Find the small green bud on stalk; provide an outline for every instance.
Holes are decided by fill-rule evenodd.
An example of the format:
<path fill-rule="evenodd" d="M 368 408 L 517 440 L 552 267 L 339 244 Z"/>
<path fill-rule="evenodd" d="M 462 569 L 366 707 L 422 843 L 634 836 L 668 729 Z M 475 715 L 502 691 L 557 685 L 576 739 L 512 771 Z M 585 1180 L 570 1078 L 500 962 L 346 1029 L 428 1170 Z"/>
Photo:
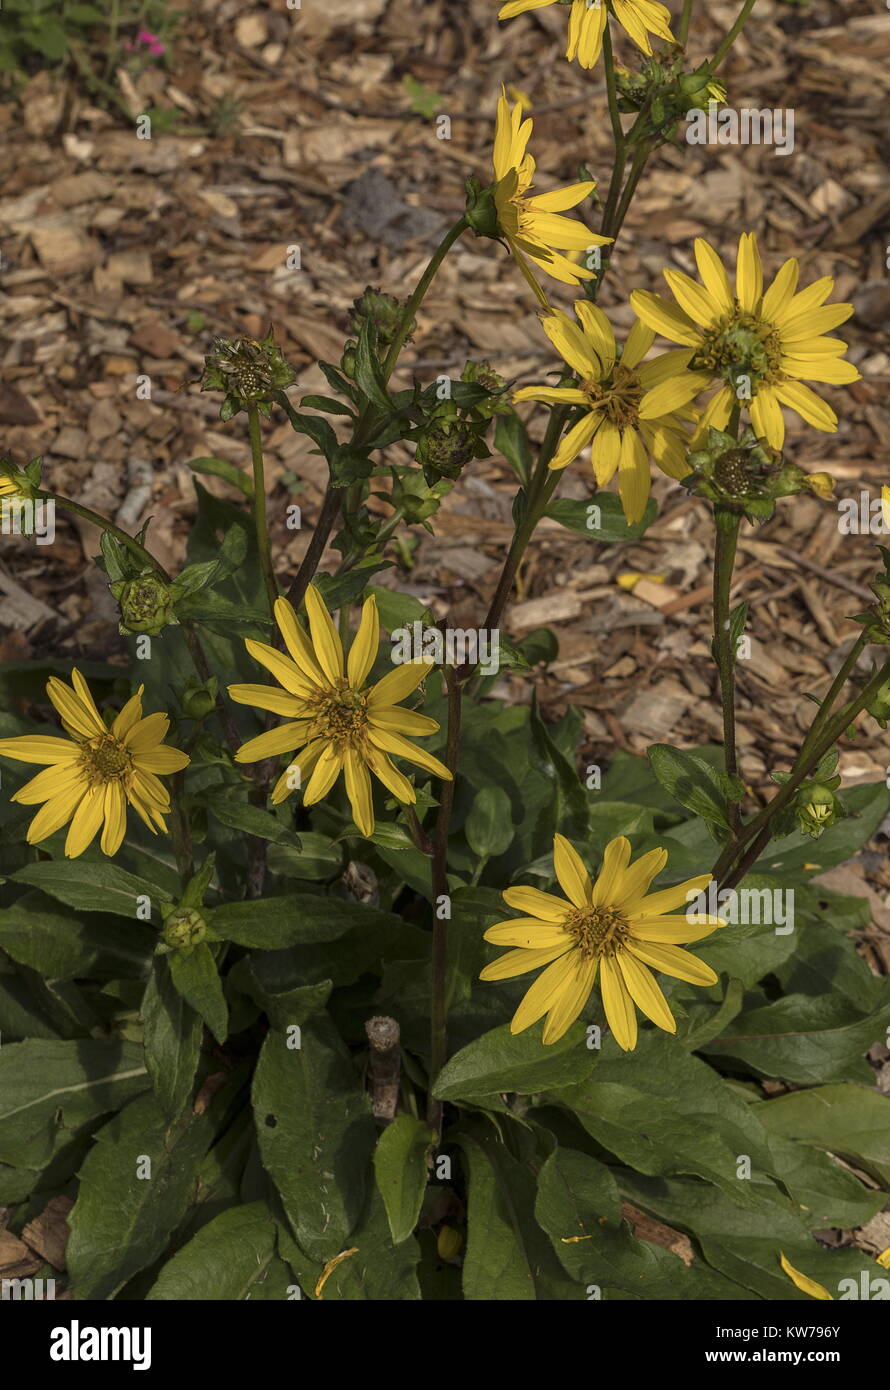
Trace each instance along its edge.
<path fill-rule="evenodd" d="M 167 917 L 163 926 L 163 941 L 168 948 L 178 950 L 194 946 L 205 938 L 207 931 L 207 925 L 202 915 L 195 909 L 180 907 Z"/>

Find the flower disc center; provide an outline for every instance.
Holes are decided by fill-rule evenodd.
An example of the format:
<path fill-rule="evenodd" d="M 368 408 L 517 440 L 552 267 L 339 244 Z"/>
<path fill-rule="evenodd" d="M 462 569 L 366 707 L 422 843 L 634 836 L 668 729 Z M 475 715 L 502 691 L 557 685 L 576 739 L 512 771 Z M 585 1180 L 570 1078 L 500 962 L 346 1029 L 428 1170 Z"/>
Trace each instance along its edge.
<path fill-rule="evenodd" d="M 741 377 L 748 377 L 752 385 L 774 380 L 781 374 L 782 349 L 779 334 L 771 323 L 744 311 L 737 304 L 734 313 L 717 327 L 705 331 L 703 346 L 696 352 L 689 365 L 691 371 L 707 371 L 723 377 L 734 389 Z"/>
<path fill-rule="evenodd" d="M 625 916 L 616 908 L 604 906 L 572 910 L 563 922 L 564 929 L 573 937 L 575 947 L 583 957 L 613 955 L 618 948 L 623 945 L 629 933 L 629 925 Z"/>
<path fill-rule="evenodd" d="M 367 692 L 353 690 L 346 679 L 341 678 L 335 686 L 324 692 L 318 698 L 315 717 L 316 723 L 315 736 L 331 741 L 339 747 L 355 748 L 364 741 L 367 722 Z"/>
<path fill-rule="evenodd" d="M 132 770 L 132 759 L 126 747 L 114 735 L 108 734 L 85 747 L 82 758 L 91 781 L 105 783 L 121 779 Z"/>
<path fill-rule="evenodd" d="M 640 402 L 644 393 L 644 388 L 635 372 L 619 364 L 605 381 L 583 380 L 580 386 L 593 407 L 598 408 L 604 416 L 620 430 L 637 424 Z"/>

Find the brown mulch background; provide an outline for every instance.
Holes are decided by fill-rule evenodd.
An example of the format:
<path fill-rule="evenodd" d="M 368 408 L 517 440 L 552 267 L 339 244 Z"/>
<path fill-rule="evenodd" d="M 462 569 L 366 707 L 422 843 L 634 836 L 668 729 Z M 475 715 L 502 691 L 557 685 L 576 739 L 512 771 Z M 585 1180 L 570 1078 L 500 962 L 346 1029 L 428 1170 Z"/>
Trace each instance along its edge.
<path fill-rule="evenodd" d="M 116 79 L 132 114 L 159 107 L 179 113 L 169 131 L 141 141 L 122 115 L 95 107 L 76 82 L 43 72 L 1 103 L 0 448 L 18 464 L 42 454 L 50 485 L 136 530 L 151 515 L 150 546 L 168 568 L 181 565 L 194 502 L 189 459 L 210 454 L 249 464 L 243 418 L 222 427 L 216 402 L 193 386 L 213 334 L 260 336 L 271 323 L 300 376 L 299 395 L 327 389 L 314 359 L 339 360 L 353 298 L 369 283 L 402 295 L 412 287 L 438 237 L 462 210 L 467 175 L 489 176 L 494 105 L 501 83 L 514 84 L 532 99 L 540 189 L 575 180 L 582 159 L 606 189 L 611 141 L 601 65 L 591 75 L 563 61 L 564 10 L 554 7 L 499 26 L 496 1 L 330 0 L 296 11 L 232 0 L 200 0 L 185 9 L 167 66 Z M 890 14 L 863 0 L 802 6 L 761 0 L 722 74 L 734 106 L 794 108 L 796 146 L 788 158 L 767 147 L 666 147 L 652 160 L 623 232 L 601 303 L 621 330 L 630 324 L 629 291 L 659 285 L 666 264 L 694 273 L 691 238 L 703 234 L 730 257 L 740 230 L 756 229 L 768 275 L 791 253 L 802 259 L 802 284 L 829 273 L 857 313 L 843 333 L 863 380 L 846 389 L 819 388 L 841 417 L 837 435 L 821 435 L 792 417 L 786 452 L 801 466 L 833 475 L 839 496 L 877 495 L 886 474 L 889 288 L 890 198 L 887 176 Z M 514 638 L 546 623 L 559 637 L 559 659 L 535 679 L 552 718 L 570 703 L 583 709 L 589 752 L 606 756 L 616 745 L 637 753 L 660 738 L 687 746 L 722 738 L 710 644 L 711 533 L 705 506 L 659 475 L 654 484 L 661 515 L 642 541 L 622 548 L 597 546 L 548 521 L 541 525 L 505 625 Z M 743 527 L 735 594 L 750 601 L 751 658 L 739 664 L 741 767 L 752 789 L 766 789 L 768 767 L 787 766 L 813 712 L 804 692 L 823 692 L 857 631 L 847 615 L 862 608 L 875 567 L 874 537 L 841 534 L 834 503 L 789 499 L 766 527 Z M 396 384 L 458 374 L 466 360 L 488 357 L 507 379 L 531 383 L 556 365 L 526 287 L 499 246 L 465 236 L 428 297 Z M 0 568 L 0 661 L 42 656 L 123 658 L 115 605 L 91 561 L 97 533 L 61 517 L 53 547 L 4 536 Z M 382 575 L 464 626 L 481 621 L 509 538 L 514 475 L 498 456 L 470 466 L 435 519 L 435 537 L 416 527 L 411 565 Z M 292 575 L 305 549 L 324 489 L 325 465 L 279 416 L 266 430 L 270 514 L 279 571 Z M 890 970 L 890 882 L 884 837 L 831 882 L 870 897 L 875 927 L 864 950 L 874 970 Z M 840 756 L 845 785 L 884 778 L 890 746 L 871 720 Z M 735 16 L 736 4 L 698 4 L 689 56 L 704 58 Z M 405 76 L 442 95 L 452 138 L 437 139 L 436 120 L 410 111 Z M 591 491 L 589 465 L 579 461 L 563 478 L 558 495 L 583 498 Z M 508 700 L 529 700 L 531 682 L 506 678 L 495 693 Z M 302 506 L 304 531 L 285 529 L 287 503 Z M 628 571 L 648 575 L 631 591 L 615 581 Z M 884 1088 L 890 1090 L 886 1049 L 875 1049 Z M 568 306 L 573 294 L 548 281 L 554 302 Z M 137 399 L 138 376 L 151 377 L 151 400 Z M 286 268 L 291 247 L 300 246 L 301 269 Z M 619 60 L 637 52 L 619 41 Z"/>

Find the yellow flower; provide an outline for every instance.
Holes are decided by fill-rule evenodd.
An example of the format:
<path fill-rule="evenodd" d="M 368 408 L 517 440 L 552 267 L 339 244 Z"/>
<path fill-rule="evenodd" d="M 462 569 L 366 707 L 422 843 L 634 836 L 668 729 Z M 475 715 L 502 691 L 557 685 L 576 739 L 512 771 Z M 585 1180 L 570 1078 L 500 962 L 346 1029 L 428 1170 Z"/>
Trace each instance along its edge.
<path fill-rule="evenodd" d="M 607 16 L 606 0 L 573 0 L 570 14 L 566 55 L 570 61 L 577 57 L 581 66 L 589 69 L 594 67 L 600 55 Z M 641 50 L 648 56 L 653 55 L 648 35 L 650 32 L 672 43 L 676 42 L 669 27 L 670 11 L 655 0 L 611 0 L 614 16 Z M 499 9 L 499 19 L 504 20 L 531 10 L 544 8 L 556 0 L 510 0 Z"/>
<path fill-rule="evenodd" d="M 663 385 L 656 394 L 658 404 L 665 410 L 676 410 L 718 379 L 724 382 L 703 413 L 698 437 L 704 437 L 709 426 L 724 429 L 737 402 L 747 403 L 754 430 L 774 448 L 782 449 L 785 429 L 781 406 L 788 406 L 814 427 L 828 433 L 837 430 L 837 415 L 803 380 L 845 385 L 860 378 L 856 368 L 841 358 L 848 344 L 824 335 L 844 322 L 854 312 L 851 304 L 825 305 L 835 281 L 826 276 L 796 294 L 800 265 L 794 257 L 785 262 L 764 294 L 761 262 L 754 233 L 745 233 L 739 239 L 734 294 L 726 270 L 714 249 L 701 238 L 695 240 L 695 255 L 703 285 L 677 270 L 664 270 L 664 276 L 677 302 L 675 306 L 646 291 L 635 291 L 630 299 L 641 320 L 663 336 L 688 347 L 688 370 Z"/>
<path fill-rule="evenodd" d="M 682 415 L 694 420 L 695 412 L 654 409 L 650 406 L 658 387 L 686 368 L 687 355 L 684 351 L 667 352 L 649 362 L 641 362 L 654 341 L 654 331 L 636 320 L 620 357 L 611 327 L 603 312 L 587 300 L 574 303 L 581 328 L 561 311 L 551 311 L 542 321 L 544 330 L 564 360 L 580 377 L 577 388 L 525 387 L 514 393 L 514 401 L 542 401 L 586 407 L 586 414 L 568 431 L 548 467 L 559 470 L 572 462 L 587 445 L 591 445 L 592 464 L 598 486 L 606 486 L 618 469 L 620 498 L 629 523 L 642 519 L 650 489 L 648 454 L 664 472 L 677 480 L 690 472 L 685 453 L 689 438 Z"/>
<path fill-rule="evenodd" d="M 554 863 L 557 879 L 569 901 L 530 887 L 512 887 L 501 895 L 510 908 L 528 915 L 491 927 L 484 939 L 516 948 L 482 969 L 481 980 L 503 980 L 546 966 L 522 1000 L 511 1023 L 511 1033 L 519 1033 L 547 1014 L 542 1043 L 555 1043 L 583 1010 L 600 966 L 600 987 L 606 1018 L 619 1046 L 631 1051 L 638 1041 L 635 1005 L 664 1031 L 676 1032 L 676 1022 L 650 969 L 699 985 L 711 985 L 718 979 L 713 970 L 677 944 L 702 938 L 725 923 L 715 916 L 667 915 L 712 881 L 708 873 L 649 895 L 649 885 L 667 864 L 667 851 L 655 848 L 630 865 L 631 845 L 623 836 L 607 844 L 599 877 L 593 885 L 581 857 L 562 835 L 554 837 Z"/>
<path fill-rule="evenodd" d="M 356 827 L 367 837 L 375 832 L 370 772 L 403 804 L 417 801 L 414 787 L 390 759 L 395 754 L 448 781 L 452 773 L 436 758 L 404 736 L 426 736 L 439 731 L 438 723 L 425 715 L 396 706 L 417 688 L 431 668 L 427 662 L 401 663 L 370 688 L 363 685 L 378 653 L 380 628 L 374 596 L 365 601 L 358 630 L 350 648 L 344 675 L 344 656 L 340 637 L 315 586 L 310 585 L 305 596 L 310 632 L 309 636 L 298 622 L 293 607 L 284 598 L 276 600 L 275 617 L 290 657 L 263 643 L 247 639 L 246 646 L 252 657 L 273 674 L 283 689 L 260 685 L 233 685 L 228 688 L 232 700 L 289 717 L 289 721 L 250 740 L 237 751 L 237 762 L 251 762 L 302 749 L 298 762 L 289 765 L 272 791 L 272 804 L 281 804 L 297 786 L 303 785 L 303 804 L 308 806 L 326 797 L 342 771 Z"/>
<path fill-rule="evenodd" d="M 576 285 L 580 279 L 595 278 L 595 271 L 576 264 L 552 248 L 581 251 L 608 243 L 612 239 L 593 234 L 582 222 L 558 215 L 580 204 L 596 187 L 595 181 L 586 181 L 532 197 L 526 196 L 533 183 L 536 165 L 534 159 L 525 151 L 534 126 L 531 119 L 522 120 L 522 105 L 518 101 L 512 109 L 503 93 L 498 103 L 493 159 L 495 177 L 494 198 L 498 226 L 525 278 L 543 306 L 549 308 L 546 296 L 528 264 L 529 259 L 559 282 Z"/>
<path fill-rule="evenodd" d="M 813 1298 L 822 1301 L 833 1301 L 832 1295 L 825 1287 L 797 1270 L 787 1259 L 783 1252 L 780 1252 L 780 1261 L 782 1269 L 796 1287 Z"/>
<path fill-rule="evenodd" d="M 18 484 L 8 475 L 0 473 L 0 498 L 7 497 L 22 496 L 22 490 Z"/>
<path fill-rule="evenodd" d="M 28 805 L 44 803 L 29 826 L 27 838 L 32 845 L 45 839 L 70 821 L 65 847 L 65 857 L 75 858 L 84 852 L 102 826 L 100 848 L 108 857 L 116 853 L 124 839 L 128 801 L 151 831 L 167 829 L 163 816 L 170 811 L 170 795 L 156 774 L 169 775 L 186 767 L 191 759 L 183 752 L 162 743 L 171 722 L 165 713 L 142 716 L 142 685 L 107 728 L 82 675 L 74 669 L 71 687 L 53 676 L 45 687 L 69 738 L 27 735 L 0 740 L 0 753 L 20 762 L 47 765 L 45 769 L 15 793 L 11 800 Z"/>
<path fill-rule="evenodd" d="M 831 475 L 824 471 L 805 475 L 803 481 L 814 495 L 825 500 L 833 500 L 835 481 Z"/>

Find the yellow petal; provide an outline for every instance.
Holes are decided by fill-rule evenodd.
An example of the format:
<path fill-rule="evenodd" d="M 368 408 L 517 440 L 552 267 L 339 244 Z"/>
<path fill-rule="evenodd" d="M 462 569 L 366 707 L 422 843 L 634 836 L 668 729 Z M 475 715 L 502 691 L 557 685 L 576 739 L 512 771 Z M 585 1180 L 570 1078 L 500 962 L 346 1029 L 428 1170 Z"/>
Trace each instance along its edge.
<path fill-rule="evenodd" d="M 126 801 L 120 782 L 113 782 L 106 785 L 105 789 L 103 815 L 104 823 L 100 845 L 102 852 L 109 857 L 117 853 L 123 840 L 126 827 Z"/>
<path fill-rule="evenodd" d="M 380 627 L 375 596 L 371 595 L 364 603 L 359 628 L 353 640 L 349 653 L 347 665 L 347 673 L 350 685 L 355 690 L 361 689 L 375 661 L 379 647 Z"/>
<path fill-rule="evenodd" d="M 396 706 L 384 707 L 370 709 L 368 717 L 369 722 L 373 727 L 390 732 L 400 733 L 407 736 L 427 736 L 439 731 L 440 725 L 436 720 L 420 713 Z"/>
<path fill-rule="evenodd" d="M 531 949 L 544 949 L 562 944 L 567 947 L 572 944 L 572 937 L 557 923 L 546 922 L 533 917 L 523 917 L 489 927 L 483 935 L 485 940 L 497 945 L 520 947 Z"/>
<path fill-rule="evenodd" d="M 691 983 L 704 986 L 717 983 L 718 977 L 714 970 L 691 953 L 673 945 L 650 943 L 644 943 L 638 940 L 628 940 L 626 949 L 645 964 L 660 972 Z"/>
<path fill-rule="evenodd" d="M 343 766 L 343 756 L 337 752 L 332 745 L 328 745 L 321 753 L 311 776 L 303 791 L 303 805 L 309 806 L 322 799 L 335 783 Z"/>
<path fill-rule="evenodd" d="M 271 673 L 289 693 L 303 699 L 310 698 L 317 694 L 318 686 L 290 659 L 269 645 L 252 639 L 245 639 L 245 646 L 250 656 Z M 326 682 L 319 670 L 319 680 Z"/>
<path fill-rule="evenodd" d="M 368 738 L 372 745 L 387 753 L 394 754 L 424 768 L 443 780 L 452 781 L 452 774 L 444 764 L 430 753 L 397 734 L 377 729 L 368 725 Z"/>
<path fill-rule="evenodd" d="M 144 687 L 140 686 L 139 690 L 124 706 L 111 724 L 111 731 L 117 738 L 122 739 L 142 717 L 142 704 L 141 699 Z"/>
<path fill-rule="evenodd" d="M 758 308 L 763 291 L 762 265 L 754 233 L 743 233 L 740 237 L 738 246 L 736 272 L 736 293 L 742 309 L 753 314 Z"/>
<path fill-rule="evenodd" d="M 258 761 L 297 749 L 308 739 L 312 721 L 294 721 L 279 726 L 249 740 L 239 748 L 235 756 L 235 761 L 241 763 Z"/>
<path fill-rule="evenodd" d="M 11 797 L 12 801 L 24 805 L 39 804 L 70 789 L 84 777 L 80 765 L 72 761 L 61 765 L 56 765 L 46 768 L 26 783 Z M 87 782 L 83 780 L 82 790 L 86 789 Z"/>
<path fill-rule="evenodd" d="M 105 725 L 94 708 L 86 704 L 66 685 L 59 678 L 51 677 L 47 683 L 46 691 L 49 698 L 61 716 L 66 726 L 82 737 L 91 738 L 106 732 Z"/>
<path fill-rule="evenodd" d="M 479 976 L 480 980 L 491 981 L 513 978 L 548 964 L 564 954 L 566 947 L 561 945 L 540 950 L 517 949 L 510 951 L 484 967 Z"/>
<path fill-rule="evenodd" d="M 694 941 L 704 938 L 719 928 L 726 925 L 725 921 L 717 917 L 704 917 L 700 920 L 681 915 L 669 916 L 641 919 L 633 916 L 629 919 L 634 941 L 663 944 L 676 944 Z"/>
<path fill-rule="evenodd" d="M 580 959 L 576 961 L 574 971 L 570 979 L 549 1011 L 542 1034 L 542 1044 L 549 1045 L 555 1043 L 578 1017 L 584 1008 L 594 982 L 598 962 L 595 956 L 588 959 Z"/>
<path fill-rule="evenodd" d="M 672 1033 L 676 1031 L 676 1021 L 671 1013 L 663 994 L 650 971 L 626 951 L 620 951 L 617 958 L 619 967 L 629 994 L 644 1014 L 664 1030 Z"/>
<path fill-rule="evenodd" d="M 614 902 L 618 884 L 630 860 L 631 848 L 629 840 L 621 835 L 608 843 L 604 852 L 601 870 L 592 890 L 592 903 L 596 906 L 610 905 Z"/>
<path fill-rule="evenodd" d="M 568 950 L 544 970 L 533 983 L 521 1001 L 510 1023 L 511 1034 L 517 1034 L 532 1025 L 553 1007 L 565 989 L 571 985 L 578 959 L 576 951 Z"/>
<path fill-rule="evenodd" d="M 344 767 L 346 792 L 352 808 L 354 821 L 361 834 L 367 838 L 374 834 L 374 814 L 370 780 L 367 770 L 362 760 L 354 750 L 348 750 L 345 757 Z"/>
<path fill-rule="evenodd" d="M 640 364 L 653 344 L 655 334 L 652 328 L 642 323 L 639 319 L 635 319 L 626 340 L 621 359 L 622 365 L 628 368 L 635 368 Z"/>
<path fill-rule="evenodd" d="M 545 317 L 542 321 L 542 327 L 556 349 L 563 358 L 581 377 L 598 379 L 603 372 L 596 353 L 578 326 L 562 310 Z"/>
<path fill-rule="evenodd" d="M 696 238 L 694 242 L 694 253 L 700 276 L 710 298 L 718 307 L 722 314 L 730 314 L 733 308 L 733 295 L 727 273 L 719 256 L 712 246 L 702 238 Z"/>
<path fill-rule="evenodd" d="M 403 804 L 416 804 L 416 793 L 413 786 L 406 776 L 401 772 L 381 750 L 367 747 L 365 756 L 368 767 L 387 789 Z"/>
<path fill-rule="evenodd" d="M 180 771 L 190 764 L 190 758 L 185 752 L 168 745 L 162 745 L 145 753 L 135 755 L 134 761 L 137 766 L 150 772 L 167 775 Z"/>
<path fill-rule="evenodd" d="M 368 699 L 369 712 L 397 704 L 415 690 L 418 685 L 429 675 L 433 667 L 433 662 L 403 662 L 385 675 L 370 689 Z"/>
<path fill-rule="evenodd" d="M 42 765 L 56 765 L 80 758 L 82 751 L 81 745 L 71 740 L 48 736 L 38 736 L 27 735 L 0 739 L 0 754 L 21 762 Z"/>
<path fill-rule="evenodd" d="M 696 347 L 702 343 L 702 334 L 689 317 L 678 307 L 647 291 L 638 290 L 631 293 L 631 304 L 639 319 L 668 340 L 689 346 Z"/>
<path fill-rule="evenodd" d="M 668 852 L 663 849 L 657 848 L 647 852 L 624 870 L 616 886 L 613 905 L 620 907 L 625 914 L 629 914 L 646 894 L 653 879 L 662 871 L 668 860 Z"/>
<path fill-rule="evenodd" d="M 709 872 L 689 879 L 672 887 L 663 889 L 648 895 L 641 895 L 636 902 L 625 902 L 623 910 L 637 922 L 647 921 L 685 903 L 691 903 L 697 895 L 711 883 L 713 877 Z"/>
<path fill-rule="evenodd" d="M 566 838 L 560 834 L 554 836 L 554 866 L 559 885 L 576 908 L 584 908 L 592 904 L 592 884 L 585 865 L 574 848 Z"/>
<path fill-rule="evenodd" d="M 571 908 L 570 903 L 555 896 L 532 887 L 520 886 L 508 887 L 501 895 L 507 905 L 514 910 L 542 920 L 546 922 L 561 923 L 567 916 Z"/>
<path fill-rule="evenodd" d="M 633 1003 L 624 983 L 624 979 L 613 958 L 604 956 L 601 961 L 600 976 L 600 986 L 606 1019 L 618 1045 L 625 1051 L 634 1050 L 637 1040 L 637 1021 Z"/>
<path fill-rule="evenodd" d="M 134 756 L 149 751 L 162 742 L 170 726 L 169 716 L 161 712 L 157 712 L 136 721 L 125 735 L 123 741 L 130 753 Z"/>
<path fill-rule="evenodd" d="M 294 718 L 305 714 L 308 708 L 306 702 L 287 692 L 272 686 L 249 684 L 235 684 L 228 686 L 228 695 L 234 702 Z"/>
<path fill-rule="evenodd" d="M 833 1301 L 833 1297 L 825 1287 L 802 1273 L 790 1264 L 783 1252 L 780 1252 L 780 1263 L 784 1272 L 798 1289 L 813 1298 L 822 1301 Z"/>
<path fill-rule="evenodd" d="M 319 664 L 327 678 L 334 683 L 343 676 L 343 651 L 339 636 L 327 609 L 314 585 L 310 584 L 307 589 L 305 599 L 312 637 L 313 648 Z"/>
<path fill-rule="evenodd" d="M 593 346 L 596 358 L 600 365 L 600 371 L 603 376 L 612 370 L 617 354 L 617 348 L 613 331 L 605 313 L 587 299 L 575 301 L 574 309 L 583 327 L 585 339 Z"/>
<path fill-rule="evenodd" d="M 105 802 L 105 787 L 100 785 L 88 791 L 83 797 L 73 815 L 66 839 L 65 848 L 65 856 L 69 858 L 78 857 L 92 842 L 103 821 Z"/>
<path fill-rule="evenodd" d="M 685 273 L 667 268 L 663 273 L 666 281 L 681 309 L 696 323 L 710 328 L 716 326 L 721 314 L 721 306 L 695 281 Z"/>
<path fill-rule="evenodd" d="M 565 467 L 574 460 L 591 441 L 600 423 L 600 414 L 596 411 L 590 411 L 568 431 L 548 465 L 550 469 L 557 470 Z"/>
<path fill-rule="evenodd" d="M 68 822 L 86 791 L 84 784 L 79 779 L 56 794 L 44 804 L 29 825 L 27 836 L 28 843 L 35 844 L 53 834 Z"/>
<path fill-rule="evenodd" d="M 630 524 L 635 524 L 643 519 L 650 489 L 650 476 L 647 455 L 637 432 L 632 428 L 627 428 L 624 432 L 619 460 L 619 493 L 626 520 Z"/>

